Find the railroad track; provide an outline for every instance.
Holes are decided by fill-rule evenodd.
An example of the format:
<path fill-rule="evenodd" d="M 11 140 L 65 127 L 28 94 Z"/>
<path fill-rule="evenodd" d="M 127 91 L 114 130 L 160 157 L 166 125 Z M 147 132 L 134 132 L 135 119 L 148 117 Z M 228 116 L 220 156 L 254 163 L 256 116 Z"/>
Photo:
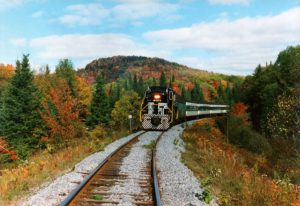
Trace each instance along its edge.
<path fill-rule="evenodd" d="M 138 142 L 139 137 L 149 132 L 145 132 L 138 135 L 128 142 L 122 145 L 110 155 L 102 162 L 88 175 L 84 179 L 75 190 L 73 190 L 61 204 L 61 206 L 72 205 L 78 205 L 82 206 L 91 205 L 121 205 L 125 202 L 129 199 L 132 205 L 161 205 L 160 200 L 160 195 L 158 186 L 158 182 L 156 174 L 155 152 L 156 144 L 163 133 L 163 132 L 157 137 L 153 148 L 147 152 L 148 157 L 150 155 L 150 161 L 142 164 L 142 168 L 139 168 L 139 175 L 132 175 L 122 172 L 122 168 L 124 165 L 124 160 L 129 154 L 132 149 L 134 144 Z M 131 184 L 138 184 L 140 190 L 137 192 L 128 190 L 122 191 L 123 184 L 129 184 L 129 189 Z M 113 188 L 121 188 L 122 189 L 115 193 Z"/>

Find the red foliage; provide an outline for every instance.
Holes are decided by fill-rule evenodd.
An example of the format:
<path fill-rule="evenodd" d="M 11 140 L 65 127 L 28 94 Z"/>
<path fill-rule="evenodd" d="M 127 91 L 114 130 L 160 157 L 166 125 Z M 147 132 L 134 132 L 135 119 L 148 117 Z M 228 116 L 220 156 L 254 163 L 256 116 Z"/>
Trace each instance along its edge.
<path fill-rule="evenodd" d="M 233 109 L 232 111 L 233 115 L 238 116 L 243 116 L 247 114 L 246 109 L 247 111 L 247 107 L 244 103 L 240 102 L 238 102 L 234 104 Z"/>
<path fill-rule="evenodd" d="M 176 83 L 173 83 L 172 86 L 172 88 L 175 93 L 180 95 L 181 94 L 181 90 Z"/>
<path fill-rule="evenodd" d="M 9 145 L 8 145 L 6 141 L 0 137 L 0 155 L 3 154 L 9 154 L 11 159 L 12 160 L 16 160 L 18 158 L 16 154 L 16 151 L 7 149 Z"/>
<path fill-rule="evenodd" d="M 76 99 L 71 96 L 70 90 L 66 82 L 61 80 L 58 83 L 55 88 L 51 88 L 46 100 L 42 103 L 44 111 L 40 113 L 42 118 L 49 129 L 49 136 L 53 138 L 55 137 L 59 137 L 63 139 L 69 139 L 75 136 L 76 130 L 76 125 L 79 121 L 79 113 L 76 107 Z M 53 108 L 55 108 L 55 112 L 53 112 Z"/>
<path fill-rule="evenodd" d="M 193 90 L 194 86 L 194 84 L 190 82 L 189 82 L 185 84 L 185 88 L 190 91 Z"/>
<path fill-rule="evenodd" d="M 214 87 L 214 89 L 218 89 L 218 85 L 219 86 L 217 81 L 215 80 L 210 80 L 210 82 L 209 82 L 212 87 Z"/>

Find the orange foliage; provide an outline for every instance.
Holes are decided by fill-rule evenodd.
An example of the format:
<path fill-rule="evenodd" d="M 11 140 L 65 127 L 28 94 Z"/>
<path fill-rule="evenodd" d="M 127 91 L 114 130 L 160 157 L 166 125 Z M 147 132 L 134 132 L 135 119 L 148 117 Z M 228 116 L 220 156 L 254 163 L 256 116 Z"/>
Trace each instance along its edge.
<path fill-rule="evenodd" d="M 12 76 L 14 71 L 14 67 L 11 65 L 10 64 L 6 65 L 0 64 L 0 78 L 3 79 L 1 78 L 6 79 L 8 79 Z"/>
<path fill-rule="evenodd" d="M 210 84 L 215 90 L 218 89 L 219 86 L 217 81 L 215 80 L 210 80 L 209 84 L 210 82 Z"/>
<path fill-rule="evenodd" d="M 185 88 L 189 91 L 193 90 L 194 86 L 194 84 L 190 82 L 189 82 L 185 84 Z"/>
<path fill-rule="evenodd" d="M 228 82 L 225 80 L 221 80 L 221 85 L 225 88 L 229 87 L 228 86 Z"/>
<path fill-rule="evenodd" d="M 181 94 L 181 90 L 176 83 L 173 83 L 172 86 L 172 88 L 175 93 L 180 95 Z"/>
<path fill-rule="evenodd" d="M 77 128 L 79 121 L 79 113 L 76 107 L 76 100 L 71 96 L 71 92 L 69 87 L 67 83 L 63 80 L 59 80 L 56 87 L 50 89 L 49 93 L 46 98 L 46 100 L 42 104 L 44 110 L 40 113 L 42 118 L 49 129 L 50 137 L 54 138 L 59 137 L 63 139 L 70 139 L 76 135 Z"/>
<path fill-rule="evenodd" d="M 11 160 L 15 160 L 19 158 L 18 157 L 16 153 L 17 152 L 13 150 L 9 150 L 8 148 L 9 146 L 8 144 L 4 139 L 0 137 L 0 155 L 3 154 L 9 154 L 11 159 Z"/>
<path fill-rule="evenodd" d="M 234 104 L 233 109 L 232 111 L 233 115 L 238 116 L 243 116 L 247 114 L 246 109 L 247 111 L 247 107 L 244 103 L 240 102 L 238 102 Z"/>

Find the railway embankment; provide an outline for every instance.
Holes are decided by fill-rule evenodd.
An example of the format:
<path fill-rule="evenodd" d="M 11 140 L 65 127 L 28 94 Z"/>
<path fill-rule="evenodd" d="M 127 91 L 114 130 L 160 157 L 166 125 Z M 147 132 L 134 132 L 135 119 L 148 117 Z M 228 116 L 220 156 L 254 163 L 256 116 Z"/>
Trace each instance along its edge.
<path fill-rule="evenodd" d="M 59 177 L 52 181 L 50 181 L 42 187 L 35 190 L 26 200 L 22 200 L 22 206 L 40 206 L 43 202 L 50 206 L 51 205 L 57 205 L 74 189 L 78 186 L 78 183 L 82 181 L 84 177 L 98 165 L 102 161 L 117 148 L 121 145 L 130 140 L 140 132 L 133 134 L 128 136 L 117 140 L 105 147 L 104 151 L 94 153 L 83 160 L 76 165 L 73 171 L 71 171 Z"/>

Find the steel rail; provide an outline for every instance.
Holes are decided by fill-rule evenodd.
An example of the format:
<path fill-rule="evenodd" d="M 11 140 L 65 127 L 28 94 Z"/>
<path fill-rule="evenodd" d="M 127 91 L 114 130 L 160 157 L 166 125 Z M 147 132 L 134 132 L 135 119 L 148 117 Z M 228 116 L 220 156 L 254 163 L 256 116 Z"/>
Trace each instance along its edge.
<path fill-rule="evenodd" d="M 158 143 L 160 139 L 164 133 L 165 132 L 162 132 L 157 139 L 155 143 L 155 145 L 152 152 L 152 173 L 153 183 L 154 195 L 153 193 L 154 200 L 156 204 L 156 206 L 161 206 L 161 202 L 159 186 L 157 174 L 156 165 L 156 148 Z"/>
<path fill-rule="evenodd" d="M 145 131 L 137 135 L 130 140 L 124 143 L 120 146 L 107 157 L 88 175 L 85 177 L 79 185 L 79 186 L 74 189 L 63 201 L 60 205 L 61 206 L 65 206 L 69 205 L 72 201 L 77 195 L 97 173 L 109 159 L 119 151 L 125 146 L 143 134 L 147 132 Z"/>

